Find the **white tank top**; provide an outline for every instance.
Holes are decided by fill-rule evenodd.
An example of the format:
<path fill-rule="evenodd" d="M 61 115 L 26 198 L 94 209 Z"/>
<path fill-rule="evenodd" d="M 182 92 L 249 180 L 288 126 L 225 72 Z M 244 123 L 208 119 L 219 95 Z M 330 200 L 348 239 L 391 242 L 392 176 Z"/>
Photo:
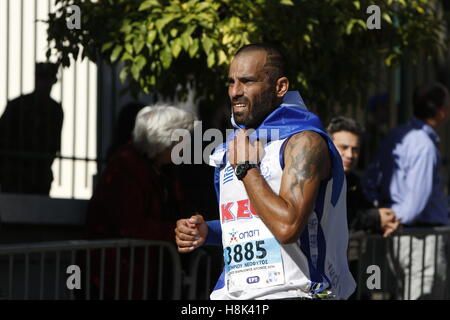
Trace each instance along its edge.
<path fill-rule="evenodd" d="M 229 162 L 220 170 L 220 213 L 222 232 L 222 242 L 224 250 L 225 278 L 223 286 L 212 292 L 211 299 L 276 299 L 298 297 L 312 297 L 317 291 L 329 290 L 339 299 L 348 298 L 355 289 L 355 282 L 348 269 L 347 256 L 348 234 L 346 211 L 346 187 L 345 183 L 335 207 L 331 202 L 333 179 L 322 182 L 313 212 L 310 216 L 308 223 L 297 242 L 285 245 L 279 243 L 251 206 L 243 182 L 237 179 Z M 261 173 L 275 194 L 279 194 L 282 175 L 282 155 L 280 151 L 286 139 L 271 142 L 265 146 L 265 154 L 260 166 Z"/>

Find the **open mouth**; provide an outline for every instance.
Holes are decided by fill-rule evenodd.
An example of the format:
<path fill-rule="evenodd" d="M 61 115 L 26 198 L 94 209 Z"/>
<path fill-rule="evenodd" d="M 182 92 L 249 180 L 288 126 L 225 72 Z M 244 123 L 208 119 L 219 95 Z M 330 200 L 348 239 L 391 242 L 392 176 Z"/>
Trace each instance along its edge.
<path fill-rule="evenodd" d="M 237 104 L 233 104 L 233 112 L 237 113 L 239 112 L 243 112 L 245 108 L 246 110 L 246 105 L 243 103 L 235 103 Z"/>

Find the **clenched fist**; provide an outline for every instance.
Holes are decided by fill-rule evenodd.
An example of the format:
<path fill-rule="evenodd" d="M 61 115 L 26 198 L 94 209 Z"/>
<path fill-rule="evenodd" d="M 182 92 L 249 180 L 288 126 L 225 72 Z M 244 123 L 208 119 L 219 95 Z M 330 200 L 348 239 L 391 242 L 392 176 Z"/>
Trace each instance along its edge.
<path fill-rule="evenodd" d="M 191 252 L 195 249 L 201 246 L 205 242 L 208 232 L 208 227 L 206 223 L 201 215 L 195 215 L 188 219 L 182 219 L 178 220 L 176 225 L 175 232 L 175 238 L 179 253 L 186 253 Z"/>
<path fill-rule="evenodd" d="M 254 141 L 252 144 L 249 140 L 248 131 L 241 128 L 233 140 L 227 145 L 229 150 L 227 156 L 231 166 L 235 168 L 238 163 L 242 163 L 247 161 L 250 163 L 256 164 L 260 163 L 264 155 L 264 144 L 260 141 Z"/>

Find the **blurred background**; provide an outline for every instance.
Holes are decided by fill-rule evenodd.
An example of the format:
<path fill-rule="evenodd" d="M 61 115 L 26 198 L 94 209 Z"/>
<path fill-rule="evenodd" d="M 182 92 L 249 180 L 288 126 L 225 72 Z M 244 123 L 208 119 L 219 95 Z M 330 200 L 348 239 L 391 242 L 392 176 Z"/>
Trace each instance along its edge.
<path fill-rule="evenodd" d="M 65 286 L 65 270 L 59 259 L 73 263 L 77 258 L 74 252 L 91 248 L 106 248 L 104 243 L 81 243 L 69 245 L 66 240 L 82 240 L 88 204 L 115 145 L 121 117 L 126 117 L 125 109 L 157 103 L 167 102 L 194 113 L 203 123 L 203 129 L 217 128 L 223 131 L 230 126 L 226 87 L 227 68 L 234 52 L 244 44 L 259 41 L 270 41 L 282 45 L 289 59 L 292 88 L 300 91 L 309 109 L 318 114 L 325 125 L 338 114 L 352 117 L 366 129 L 358 170 L 366 169 L 386 132 L 411 118 L 413 90 L 417 85 L 436 80 L 450 87 L 449 1 L 395 1 L 318 1 L 262 0 L 258 1 L 142 0 L 0 0 L 0 7 L 0 136 L 0 155 L 4 158 L 0 188 L 0 243 L 4 244 L 1 262 L 0 297 L 5 299 L 37 296 L 43 298 L 76 298 Z M 178 296 L 168 289 L 158 289 L 162 297 L 207 298 L 207 293 L 217 276 L 214 272 L 214 257 L 221 257 L 221 253 L 212 249 L 181 263 Z M 193 208 L 211 218 L 218 217 L 212 183 L 212 171 L 204 164 L 182 169 L 180 176 Z M 450 129 L 448 125 L 440 131 L 441 141 L 442 169 L 447 195 L 450 183 Z M 369 29 L 367 22 L 371 14 L 365 11 L 373 3 L 380 9 L 380 29 Z M 200 263 L 210 271 L 205 283 L 199 283 L 194 272 Z M 54 246 L 37 247 L 31 251 L 18 245 L 54 241 Z M 45 98 L 34 98 L 40 84 L 45 95 L 45 82 L 48 93 Z M 64 249 L 67 253 L 66 258 L 56 255 Z M 117 242 L 118 247 L 128 247 L 127 243 Z M 74 4 L 80 12 L 67 9 Z M 55 257 L 44 256 L 49 249 Z M 42 283 L 52 283 L 44 289 Z M 20 160 L 29 163 L 19 166 Z M 29 178 L 20 181 L 22 174 Z"/>

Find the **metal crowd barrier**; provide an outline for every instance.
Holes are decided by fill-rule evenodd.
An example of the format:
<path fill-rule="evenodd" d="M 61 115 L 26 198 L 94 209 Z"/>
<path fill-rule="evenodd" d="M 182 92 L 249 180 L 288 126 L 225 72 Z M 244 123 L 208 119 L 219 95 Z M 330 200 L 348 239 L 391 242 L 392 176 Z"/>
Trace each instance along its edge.
<path fill-rule="evenodd" d="M 174 245 L 168 242 L 125 239 L 113 239 L 111 240 L 84 240 L 5 245 L 0 245 L 0 299 L 41 299 L 63 299 L 72 300 L 108 299 L 104 285 L 107 281 L 114 281 L 114 293 L 109 299 L 134 299 L 133 284 L 142 279 L 142 299 L 181 299 L 182 271 L 179 255 Z M 149 250 L 156 250 L 158 256 L 157 269 L 157 282 L 154 288 L 148 288 Z M 80 289 L 68 287 L 68 280 L 71 275 L 78 276 L 67 269 L 71 265 L 76 265 L 82 261 L 80 268 L 81 285 Z M 120 279 L 121 273 L 120 269 L 123 265 L 126 256 L 128 266 L 127 297 L 123 297 L 124 288 L 120 288 L 124 281 Z M 92 289 L 93 284 L 91 276 L 95 272 L 100 278 L 99 288 L 96 292 L 97 296 L 93 297 Z M 141 274 L 135 274 L 136 269 L 134 265 L 137 261 L 143 265 Z M 114 279 L 105 279 L 108 270 L 114 270 Z M 144 251 L 139 262 L 135 257 L 138 250 Z M 106 265 L 107 257 L 115 259 L 114 265 Z M 91 264 L 95 257 L 99 260 L 99 265 Z M 156 292 L 153 298 L 147 294 L 151 290 Z"/>
<path fill-rule="evenodd" d="M 203 250 L 197 250 L 193 256 L 190 262 L 189 267 L 189 271 L 188 275 L 184 278 L 183 283 L 189 287 L 186 297 L 189 300 L 195 300 L 199 299 L 204 300 L 208 300 L 211 292 L 212 261 L 212 257 L 207 251 Z M 205 270 L 201 270 L 201 266 L 205 266 Z"/>
<path fill-rule="evenodd" d="M 57 299 L 72 300 L 165 299 L 169 300 L 186 299 L 208 299 L 212 285 L 216 279 L 215 270 L 216 256 L 217 252 L 199 249 L 188 256 L 179 254 L 174 244 L 169 242 L 128 239 L 114 239 L 110 240 L 84 240 L 49 242 L 25 244 L 0 245 L 0 299 L 19 300 L 25 299 L 42 300 Z M 398 299 L 402 300 L 415 299 L 450 299 L 450 269 L 447 262 L 450 258 L 450 227 L 404 229 L 387 239 L 377 235 L 359 233 L 351 234 L 349 244 L 349 259 L 350 267 L 357 283 L 357 289 L 352 299 L 362 300 L 369 299 Z M 69 282 L 77 276 L 69 266 L 79 266 L 81 277 L 78 281 L 82 288 L 69 288 Z M 440 285 L 440 290 L 427 296 L 426 289 L 430 282 L 430 274 L 433 281 Z M 153 263 L 156 267 L 153 271 L 155 283 L 150 282 L 149 266 Z M 444 249 L 445 261 L 439 261 L 437 252 Z M 403 253 L 403 267 L 399 268 L 397 261 Z M 434 273 L 441 276 L 434 279 Z M 418 246 L 425 238 L 424 245 Z M 432 258 L 425 256 L 431 252 Z"/>
<path fill-rule="evenodd" d="M 392 236 L 387 238 L 377 235 L 358 232 L 350 235 L 349 246 L 349 265 L 357 283 L 357 289 L 352 299 L 363 300 L 367 299 L 380 300 L 450 299 L 450 269 L 448 263 L 450 259 L 450 227 L 435 227 L 433 228 L 403 228 Z M 442 250 L 441 254 L 437 253 Z"/>

